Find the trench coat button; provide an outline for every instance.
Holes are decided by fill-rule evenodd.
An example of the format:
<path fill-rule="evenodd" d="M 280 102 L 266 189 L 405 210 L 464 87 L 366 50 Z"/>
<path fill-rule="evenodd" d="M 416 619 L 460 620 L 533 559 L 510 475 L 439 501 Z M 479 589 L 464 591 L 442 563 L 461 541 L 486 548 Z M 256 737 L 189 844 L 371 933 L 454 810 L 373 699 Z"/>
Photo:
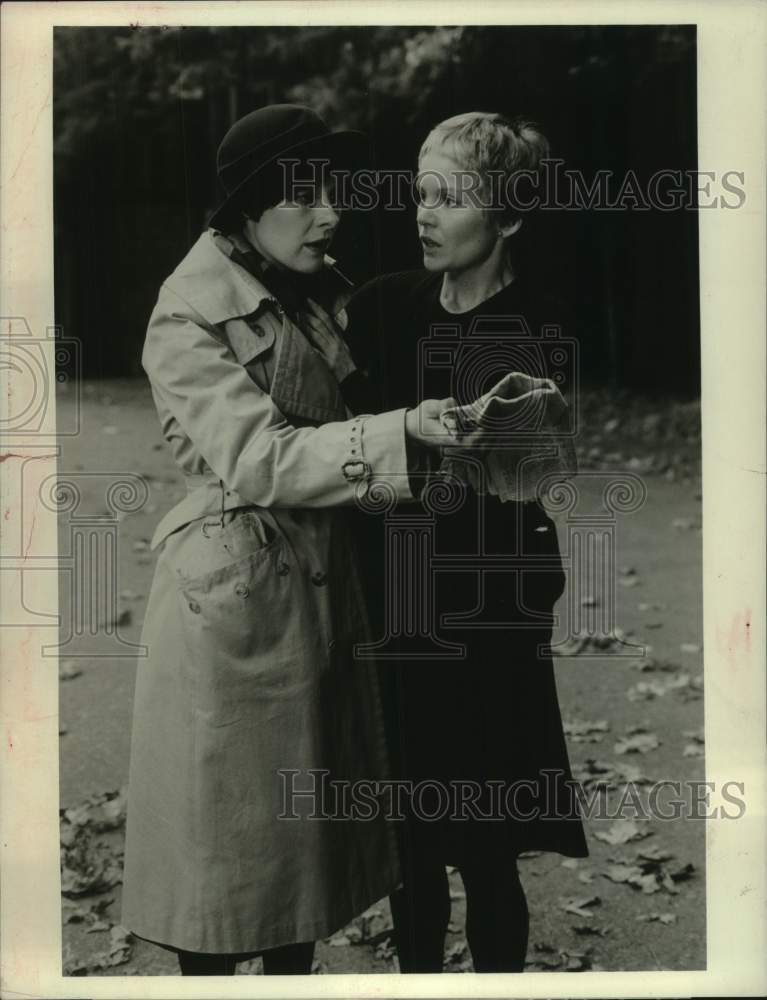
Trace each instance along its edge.
<path fill-rule="evenodd" d="M 277 567 L 277 571 L 278 575 L 283 576 L 289 572 L 290 568 L 288 564 L 284 562 L 280 562 Z"/>
<path fill-rule="evenodd" d="M 249 595 L 249 589 L 246 585 L 242 583 L 238 583 L 235 587 L 235 594 L 242 598 L 247 598 Z"/>
<path fill-rule="evenodd" d="M 327 576 L 325 572 L 318 571 L 313 574 L 311 578 L 313 584 L 319 587 L 324 586 L 327 580 Z"/>
<path fill-rule="evenodd" d="M 261 325 L 256 324 L 252 328 L 254 333 L 259 337 L 265 337 L 265 331 Z"/>
<path fill-rule="evenodd" d="M 190 601 L 188 606 L 191 611 L 196 614 L 200 613 L 201 609 L 199 604 L 195 601 Z"/>

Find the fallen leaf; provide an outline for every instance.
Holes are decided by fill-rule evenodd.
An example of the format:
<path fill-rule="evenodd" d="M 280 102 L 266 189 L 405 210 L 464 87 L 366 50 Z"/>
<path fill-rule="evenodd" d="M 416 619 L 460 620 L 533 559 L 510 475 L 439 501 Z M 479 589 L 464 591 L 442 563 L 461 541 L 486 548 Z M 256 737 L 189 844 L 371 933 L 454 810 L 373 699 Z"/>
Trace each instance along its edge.
<path fill-rule="evenodd" d="M 573 870 L 577 868 L 579 864 L 578 859 L 572 858 L 567 858 L 561 861 L 561 867 Z"/>
<path fill-rule="evenodd" d="M 375 949 L 375 954 L 379 959 L 388 960 L 392 959 L 396 954 L 396 949 L 391 942 L 391 938 L 387 937 L 386 940 L 378 944 Z"/>
<path fill-rule="evenodd" d="M 680 646 L 680 651 L 683 653 L 692 655 L 700 653 L 702 649 L 700 645 L 692 643 L 682 643 Z"/>
<path fill-rule="evenodd" d="M 62 663 L 59 670 L 59 679 L 63 681 L 75 679 L 82 674 L 82 670 L 76 665 L 75 661 L 67 660 Z"/>
<path fill-rule="evenodd" d="M 616 788 L 629 783 L 636 784 L 652 784 L 652 779 L 645 775 L 638 766 L 629 763 L 619 762 L 614 765 L 608 762 L 591 759 L 587 759 L 586 761 L 573 767 L 573 778 L 584 787 L 589 787 L 594 785 L 609 788 Z"/>
<path fill-rule="evenodd" d="M 656 921 L 667 925 L 675 923 L 677 919 L 676 914 L 668 913 L 660 913 L 654 912 L 652 913 L 638 916 L 636 919 L 641 922 L 652 922 Z"/>
<path fill-rule="evenodd" d="M 326 943 L 331 947 L 345 947 L 351 945 L 350 939 L 344 934 L 339 934 L 328 939 Z"/>
<path fill-rule="evenodd" d="M 604 937 L 609 934 L 609 928 L 606 928 L 595 925 L 571 925 L 572 930 L 577 934 L 581 936 L 595 936 Z"/>
<path fill-rule="evenodd" d="M 533 950 L 538 953 L 543 953 L 552 954 L 556 953 L 556 948 L 547 942 L 535 942 L 533 946 Z"/>
<path fill-rule="evenodd" d="M 701 699 L 704 688 L 703 675 L 701 674 L 692 678 L 688 678 L 686 684 L 677 686 L 676 692 L 683 701 L 689 701 Z"/>
<path fill-rule="evenodd" d="M 670 860 L 674 857 L 673 853 L 667 851 L 655 844 L 641 849 L 637 853 L 638 858 L 649 861 L 662 862 Z"/>
<path fill-rule="evenodd" d="M 102 915 L 106 909 L 108 909 L 114 902 L 114 897 L 106 897 L 92 903 L 89 908 L 90 913 L 94 915 Z"/>
<path fill-rule="evenodd" d="M 62 908 L 64 920 L 63 921 L 64 924 L 85 922 L 88 916 L 88 911 L 82 907 L 72 903 L 68 900 L 64 900 Z"/>
<path fill-rule="evenodd" d="M 620 755 L 631 753 L 647 753 L 657 748 L 661 745 L 656 735 L 651 733 L 640 732 L 635 735 L 626 737 L 615 743 L 614 748 L 615 754 Z"/>
<path fill-rule="evenodd" d="M 128 962 L 131 957 L 135 939 L 129 931 L 119 926 L 114 926 L 111 930 L 111 944 L 109 950 L 98 953 L 87 959 L 72 958 L 71 948 L 66 947 L 63 959 L 63 973 L 68 976 L 79 976 L 108 969 Z"/>
<path fill-rule="evenodd" d="M 634 863 L 619 859 L 611 859 L 614 863 L 603 872 L 603 876 L 615 882 L 628 884 L 632 889 L 639 890 L 646 894 L 654 894 L 665 889 L 670 895 L 677 895 L 679 891 L 675 882 L 685 881 L 694 875 L 694 867 L 691 863 L 670 871 L 664 864 L 674 856 L 657 848 L 640 851 Z"/>
<path fill-rule="evenodd" d="M 659 681 L 651 681 L 649 682 L 641 682 L 629 688 L 626 693 L 626 697 L 632 702 L 648 700 L 663 696 L 666 692 L 665 686 Z"/>
<path fill-rule="evenodd" d="M 600 897 L 595 896 L 584 897 L 577 899 L 572 899 L 565 901 L 561 904 L 561 908 L 566 912 L 587 919 L 591 919 L 593 914 L 587 907 L 599 905 L 601 901 Z"/>
<path fill-rule="evenodd" d="M 609 731 L 609 723 L 605 720 L 594 721 L 574 720 L 565 720 L 563 724 L 565 734 L 572 742 L 601 742 L 603 738 L 603 734 Z"/>
<path fill-rule="evenodd" d="M 691 530 L 695 527 L 699 527 L 700 525 L 695 523 L 692 518 L 674 518 L 671 523 L 673 528 L 677 530 Z"/>
<path fill-rule="evenodd" d="M 679 669 L 678 665 L 668 660 L 659 660 L 649 656 L 643 658 L 632 662 L 631 667 L 642 672 L 674 672 Z"/>
<path fill-rule="evenodd" d="M 102 921 L 96 921 L 87 929 L 86 933 L 95 933 L 100 932 L 109 931 L 111 926 L 109 923 Z"/>
<path fill-rule="evenodd" d="M 606 830 L 600 830 L 594 833 L 595 838 L 612 845 L 619 845 L 647 838 L 653 834 L 646 826 L 641 827 L 632 819 L 618 819 Z"/>
<path fill-rule="evenodd" d="M 687 863 L 680 868 L 670 872 L 670 876 L 674 883 L 682 881 L 686 881 L 693 877 L 696 869 L 692 863 Z"/>

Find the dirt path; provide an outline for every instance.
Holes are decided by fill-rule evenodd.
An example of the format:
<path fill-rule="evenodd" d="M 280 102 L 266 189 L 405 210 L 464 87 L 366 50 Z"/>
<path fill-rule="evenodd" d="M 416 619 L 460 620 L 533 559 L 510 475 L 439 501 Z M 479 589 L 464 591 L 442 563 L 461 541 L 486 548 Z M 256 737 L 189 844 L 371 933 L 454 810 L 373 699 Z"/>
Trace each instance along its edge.
<path fill-rule="evenodd" d="M 703 725 L 702 652 L 700 489 L 697 479 L 647 475 L 648 500 L 637 512 L 616 517 L 616 622 L 631 642 L 653 645 L 641 671 L 636 657 L 594 656 L 594 649 L 556 662 L 562 712 L 571 732 L 570 755 L 577 778 L 601 769 L 618 784 L 609 801 L 614 805 L 626 791 L 627 774 L 613 773 L 623 765 L 640 769 L 633 779 L 688 781 L 704 777 L 703 747 L 691 735 Z M 591 857 L 574 864 L 552 854 L 525 858 L 521 864 L 531 910 L 530 969 L 693 969 L 705 967 L 705 824 L 699 819 L 637 821 L 638 831 L 595 817 L 587 825 Z M 146 545 L 160 516 L 181 496 L 184 488 L 163 444 L 148 388 L 140 382 L 109 382 L 82 386 L 82 432 L 64 444 L 60 473 L 139 473 L 151 487 L 147 505 L 119 522 L 118 593 L 121 637 L 138 644 L 154 560 Z M 61 805 L 69 810 L 90 796 L 118 790 L 127 780 L 134 659 L 80 658 L 75 643 L 62 653 L 63 670 L 75 675 L 61 683 Z M 167 974 L 175 971 L 175 959 L 163 950 L 135 940 L 121 948 L 120 931 L 110 929 L 119 919 L 119 883 L 107 892 L 72 898 L 65 903 L 65 959 L 69 972 L 92 975 Z M 317 946 L 317 972 L 383 972 L 397 969 L 387 938 L 388 909 L 384 900 L 343 934 Z M 471 969 L 463 934 L 464 906 L 459 874 L 452 873 L 454 905 L 446 966 L 457 972 Z M 645 753 L 616 754 L 615 743 L 639 725 L 659 744 Z M 80 481 L 84 510 L 105 511 L 104 477 L 89 476 Z M 105 840 L 104 857 L 120 855 L 120 801 L 114 799 L 108 831 L 87 841 Z M 602 485 L 583 478 L 584 503 L 598 505 Z M 648 837 L 611 845 L 598 838 L 609 831 Z M 57 405 L 71 409 L 75 398 L 64 394 Z M 83 838 L 95 828 L 80 814 Z M 62 593 L 63 620 L 68 621 L 68 594 Z M 118 868 L 106 870 L 115 884 L 120 874 Z M 640 801 L 650 786 L 636 784 Z M 101 913 L 88 911 L 101 900 Z M 591 596 L 579 593 L 575 606 Z M 79 862 L 87 868 L 87 847 Z M 567 529 L 559 524 L 561 545 Z M 239 972 L 258 971 L 255 963 Z M 634 883 L 611 879 L 633 877 Z"/>

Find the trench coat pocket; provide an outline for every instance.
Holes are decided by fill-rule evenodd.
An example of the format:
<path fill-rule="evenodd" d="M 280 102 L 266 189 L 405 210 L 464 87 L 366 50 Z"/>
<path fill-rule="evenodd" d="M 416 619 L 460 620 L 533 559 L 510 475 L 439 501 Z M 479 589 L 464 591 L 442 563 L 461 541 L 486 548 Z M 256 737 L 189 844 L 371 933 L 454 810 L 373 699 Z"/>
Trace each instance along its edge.
<path fill-rule="evenodd" d="M 265 512 L 234 511 L 234 518 L 222 527 L 212 519 L 194 522 L 167 539 L 163 558 L 176 579 L 190 658 L 205 669 L 216 663 L 219 671 L 234 668 L 237 673 L 241 669 L 251 676 L 268 669 L 270 658 L 266 654 L 283 640 L 291 601 L 290 577 L 296 575 L 282 537 Z"/>
<path fill-rule="evenodd" d="M 165 543 L 165 562 L 179 583 L 200 583 L 208 577 L 217 578 L 224 572 L 235 569 L 238 562 L 246 558 L 258 560 L 262 558 L 281 541 L 281 535 L 270 515 L 248 509 L 237 509 L 224 512 L 224 524 L 220 521 L 218 515 L 209 515 L 191 522 L 168 537 Z"/>

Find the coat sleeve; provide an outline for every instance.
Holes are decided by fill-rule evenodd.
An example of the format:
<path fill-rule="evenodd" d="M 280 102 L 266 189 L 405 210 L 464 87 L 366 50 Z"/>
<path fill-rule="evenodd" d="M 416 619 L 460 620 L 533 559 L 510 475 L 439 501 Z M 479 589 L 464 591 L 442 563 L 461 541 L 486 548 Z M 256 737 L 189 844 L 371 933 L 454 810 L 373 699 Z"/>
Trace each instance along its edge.
<path fill-rule="evenodd" d="M 224 340 L 172 290 L 165 285 L 150 322 L 141 360 L 154 389 L 217 477 L 233 490 L 258 506 L 319 507 L 352 504 L 360 489 L 385 481 L 399 499 L 412 499 L 408 476 L 404 409 L 303 428 L 292 427 L 270 397 L 254 383 Z"/>

